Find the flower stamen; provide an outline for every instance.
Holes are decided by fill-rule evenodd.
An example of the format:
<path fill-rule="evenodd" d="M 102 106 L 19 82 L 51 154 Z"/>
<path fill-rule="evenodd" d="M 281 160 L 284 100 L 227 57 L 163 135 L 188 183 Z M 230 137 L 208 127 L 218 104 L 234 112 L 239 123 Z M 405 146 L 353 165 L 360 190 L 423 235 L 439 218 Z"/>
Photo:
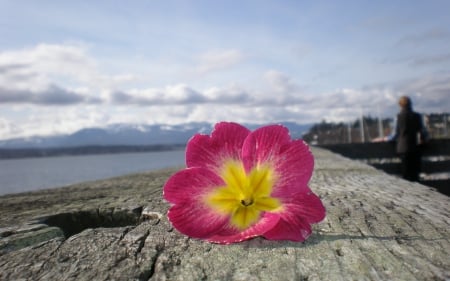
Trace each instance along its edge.
<path fill-rule="evenodd" d="M 251 206 L 254 202 L 252 198 L 248 199 L 245 199 L 241 200 L 241 204 L 246 207 Z"/>

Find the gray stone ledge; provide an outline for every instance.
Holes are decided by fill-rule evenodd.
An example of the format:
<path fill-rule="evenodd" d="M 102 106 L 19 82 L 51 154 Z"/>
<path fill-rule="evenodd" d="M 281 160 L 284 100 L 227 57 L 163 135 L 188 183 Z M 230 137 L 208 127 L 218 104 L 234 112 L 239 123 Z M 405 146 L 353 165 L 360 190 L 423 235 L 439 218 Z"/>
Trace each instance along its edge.
<path fill-rule="evenodd" d="M 310 186 L 322 199 L 327 209 L 327 219 L 314 226 L 313 235 L 304 243 L 269 241 L 259 238 L 227 246 L 212 244 L 186 237 L 175 231 L 165 217 L 168 206 L 162 199 L 162 185 L 176 169 L 170 169 L 80 184 L 68 187 L 10 195 L 0 196 L 0 280 L 309 280 L 450 280 L 450 198 L 427 187 L 390 176 L 359 162 L 353 161 L 326 151 L 313 148 L 317 166 Z M 69 232 L 67 225 L 76 224 L 84 226 Z"/>

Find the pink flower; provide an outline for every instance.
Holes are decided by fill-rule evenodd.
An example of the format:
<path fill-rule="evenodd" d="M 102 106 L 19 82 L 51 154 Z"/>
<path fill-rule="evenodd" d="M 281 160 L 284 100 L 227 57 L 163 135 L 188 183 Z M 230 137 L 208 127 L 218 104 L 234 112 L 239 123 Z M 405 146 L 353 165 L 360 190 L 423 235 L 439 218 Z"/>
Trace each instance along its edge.
<path fill-rule="evenodd" d="M 307 187 L 313 171 L 314 159 L 307 145 L 301 140 L 291 140 L 288 129 L 280 125 L 274 125 L 262 127 L 252 132 L 237 123 L 222 122 L 215 125 L 214 131 L 209 135 L 196 134 L 188 143 L 186 150 L 186 162 L 187 168 L 176 173 L 164 184 L 164 198 L 172 204 L 168 212 L 168 217 L 173 226 L 183 234 L 212 242 L 225 244 L 242 241 L 257 236 L 262 236 L 270 240 L 281 240 L 304 241 L 312 233 L 311 224 L 319 222 L 325 218 L 325 209 L 320 199 Z"/>

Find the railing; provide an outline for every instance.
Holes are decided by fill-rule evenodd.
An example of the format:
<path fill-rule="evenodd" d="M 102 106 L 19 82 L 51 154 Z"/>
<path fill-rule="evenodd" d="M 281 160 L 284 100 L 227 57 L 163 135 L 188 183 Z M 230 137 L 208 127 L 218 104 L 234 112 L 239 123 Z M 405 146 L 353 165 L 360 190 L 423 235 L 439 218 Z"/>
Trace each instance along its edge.
<path fill-rule="evenodd" d="M 422 154 L 422 165 L 420 178 L 420 182 L 425 185 L 437 188 L 441 192 L 450 196 L 450 139 L 434 139 L 421 146 Z M 349 158 L 354 159 L 362 160 L 378 169 L 385 171 L 386 173 L 399 175 L 401 170 L 400 160 L 395 151 L 395 142 L 373 142 L 371 143 L 360 143 L 346 144 L 324 145 L 319 146 Z"/>

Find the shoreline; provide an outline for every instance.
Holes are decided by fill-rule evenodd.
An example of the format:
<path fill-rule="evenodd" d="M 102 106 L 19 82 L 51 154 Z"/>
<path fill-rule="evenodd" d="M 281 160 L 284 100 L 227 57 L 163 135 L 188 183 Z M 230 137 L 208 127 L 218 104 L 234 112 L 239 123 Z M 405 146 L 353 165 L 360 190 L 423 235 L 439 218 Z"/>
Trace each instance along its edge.
<path fill-rule="evenodd" d="M 33 158 L 67 156 L 90 155 L 117 154 L 124 153 L 156 152 L 180 150 L 185 148 L 185 144 L 174 144 L 172 145 L 106 145 L 92 145 L 69 147 L 60 147 L 38 148 L 0 148 L 0 160 Z"/>

